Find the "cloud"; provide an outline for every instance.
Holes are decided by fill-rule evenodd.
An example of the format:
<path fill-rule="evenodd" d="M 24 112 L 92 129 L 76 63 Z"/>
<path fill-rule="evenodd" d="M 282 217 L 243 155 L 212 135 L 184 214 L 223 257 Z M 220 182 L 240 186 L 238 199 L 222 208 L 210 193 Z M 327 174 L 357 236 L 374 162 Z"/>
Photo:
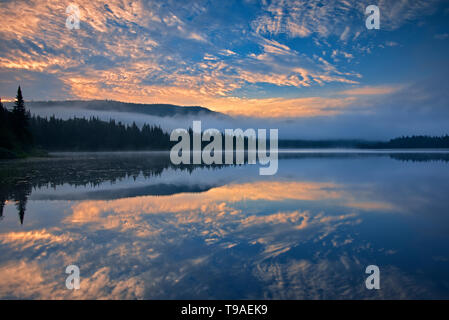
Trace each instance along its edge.
<path fill-rule="evenodd" d="M 340 94 L 345 95 L 357 96 L 362 95 L 384 95 L 389 94 L 395 92 L 400 89 L 398 87 L 378 86 L 376 87 L 363 87 L 345 90 L 338 93 Z"/>
<path fill-rule="evenodd" d="M 2 2 L 0 16 L 6 27 L 0 31 L 3 53 L 0 59 L 0 71 L 6 78 L 12 74 L 21 74 L 19 80 L 23 81 L 25 72 L 33 72 L 34 81 L 27 82 L 34 90 L 27 89 L 30 98 L 35 99 L 33 92 L 45 92 L 39 88 L 45 84 L 38 80 L 51 75 L 58 83 L 59 92 L 46 95 L 83 99 L 95 99 L 99 97 L 121 101 L 174 103 L 184 105 L 203 105 L 212 109 L 238 109 L 237 105 L 230 105 L 225 108 L 218 107 L 239 99 L 245 101 L 243 97 L 236 95 L 234 91 L 251 86 L 262 87 L 266 84 L 282 87 L 307 87 L 335 82 L 356 83 L 353 73 L 341 73 L 335 67 L 296 51 L 274 39 L 268 39 L 249 33 L 236 41 L 243 43 L 248 41 L 256 46 L 248 55 L 240 55 L 231 47 L 234 40 L 228 39 L 219 46 L 206 40 L 204 25 L 197 25 L 196 17 L 204 19 L 208 9 L 196 3 L 183 6 L 162 6 L 160 2 L 128 1 L 113 0 L 107 3 L 83 1 L 78 2 L 81 14 L 81 26 L 79 30 L 68 30 L 65 26 L 65 3 L 49 1 L 45 2 L 28 1 L 18 4 L 11 2 Z M 195 58 L 196 54 L 201 54 L 202 59 Z M 268 106 L 268 100 L 259 102 Z M 217 30 L 223 30 L 222 26 L 216 25 Z M 248 115 L 256 112 L 249 110 Z"/>
<path fill-rule="evenodd" d="M 31 247 L 35 247 L 38 248 L 42 246 L 53 246 L 56 244 L 65 243 L 76 240 L 71 235 L 67 234 L 62 234 L 60 235 L 54 234 L 44 229 L 40 230 L 36 230 L 23 232 L 12 232 L 0 234 L 0 242 L 4 245 L 11 245 L 20 247 L 24 249 Z"/>
<path fill-rule="evenodd" d="M 141 215 L 148 214 L 198 212 L 205 214 L 217 214 L 224 213 L 233 215 L 241 212 L 225 203 L 233 203 L 245 200 L 253 200 L 278 201 L 288 199 L 314 200 L 326 198 L 331 199 L 337 198 L 340 194 L 334 190 L 336 186 L 329 183 L 306 183 L 261 181 L 256 183 L 234 184 L 208 190 L 200 194 L 188 193 L 177 194 L 169 197 L 150 196 L 122 199 L 111 201 L 85 201 L 73 206 L 73 215 L 68 219 L 72 223 L 88 223 L 105 222 L 104 229 L 115 228 L 124 225 L 119 221 L 128 220 L 127 226 L 136 225 L 141 219 Z M 103 215 L 111 212 L 116 212 L 115 218 L 105 219 Z"/>
<path fill-rule="evenodd" d="M 350 31 L 350 27 L 348 26 L 346 26 L 346 27 L 340 36 L 340 40 L 345 41 L 349 38 Z"/>
<path fill-rule="evenodd" d="M 5 260 L 0 265 L 0 296 L 4 299 L 150 299 L 196 297 L 228 298 L 235 291 L 217 290 L 238 285 L 240 297 L 261 298 L 372 298 L 373 293 L 360 286 L 360 276 L 372 258 L 383 259 L 393 253 L 399 259 L 409 251 L 354 237 L 372 220 L 373 215 L 384 214 L 383 219 L 393 216 L 391 221 L 397 221 L 397 214 L 411 214 L 411 221 L 426 211 L 430 213 L 423 221 L 436 218 L 441 229 L 438 234 L 447 234 L 446 195 L 449 171 L 436 176 L 433 164 L 417 184 L 416 165 L 407 165 L 400 171 L 383 157 L 355 158 L 350 161 L 331 160 L 334 166 L 322 165 L 330 160 L 304 158 L 297 161 L 286 160 L 276 179 L 260 180 L 256 172 L 252 177 L 250 167 L 246 166 L 209 171 L 206 167 L 193 172 L 165 171 L 162 176 L 152 176 L 149 180 L 130 177 L 119 183 L 121 187 L 143 183 L 198 184 L 224 183 L 201 193 L 180 193 L 170 196 L 149 196 L 102 201 L 85 200 L 68 202 L 63 208 L 57 201 L 42 202 L 29 199 L 28 209 L 36 214 L 27 225 L 28 230 L 0 232 L 1 253 Z M 437 282 L 425 281 L 413 271 L 402 272 L 393 265 L 383 268 L 382 281 L 385 291 L 379 290 L 377 298 L 435 298 Z M 64 267 L 76 263 L 81 269 L 81 289 L 75 292 L 66 289 Z M 50 186 L 41 188 L 40 192 L 64 193 L 78 190 L 65 185 L 55 190 Z M 221 268 L 217 262 L 224 257 L 231 259 L 225 263 L 238 268 Z M 45 229 L 39 228 L 41 212 L 48 216 Z M 241 286 L 242 279 L 263 288 L 255 292 L 253 286 Z M 14 205 L 9 201 L 6 210 L 6 218 Z M 105 181 L 101 188 L 116 188 Z M 226 287 L 216 286 L 224 281 Z M 212 283 L 216 290 L 210 291 Z"/>
<path fill-rule="evenodd" d="M 444 40 L 448 38 L 449 36 L 449 34 L 447 33 L 443 33 L 439 34 L 435 34 L 434 37 L 435 39 L 440 40 Z"/>
<path fill-rule="evenodd" d="M 129 102 L 156 103 L 169 103 L 181 105 L 200 105 L 233 115 L 262 118 L 306 118 L 324 116 L 330 117 L 353 112 L 369 104 L 366 96 L 392 93 L 386 84 L 400 81 L 385 73 L 374 76 L 364 68 L 372 52 L 381 46 L 398 47 L 395 42 L 384 37 L 367 33 L 363 22 L 365 3 L 353 0 L 306 1 L 302 0 L 282 1 L 242 2 L 239 11 L 217 2 L 135 1 L 112 0 L 107 2 L 77 1 L 82 15 L 80 30 L 68 30 L 65 26 L 67 3 L 60 1 L 4 1 L 0 3 L 0 18 L 4 26 L 0 32 L 0 71 L 1 95 L 12 98 L 18 84 L 22 84 L 26 99 L 40 100 L 53 99 L 108 99 Z M 382 1 L 378 2 L 381 12 L 382 30 L 393 31 L 419 21 L 437 10 L 439 1 Z M 388 34 L 389 39 L 401 38 Z"/>
<path fill-rule="evenodd" d="M 110 277 L 111 268 L 107 267 L 100 268 L 90 276 L 84 276 L 80 283 L 80 290 L 71 291 L 65 288 L 64 283 L 64 278 L 58 277 L 59 273 L 55 269 L 47 270 L 37 261 L 29 261 L 25 259 L 20 261 L 11 261 L 0 266 L 1 277 L 0 280 L 2 285 L 0 289 L 0 295 L 3 297 L 12 297 L 22 299 L 129 299 L 143 299 L 143 285 L 142 281 L 134 277 L 122 279 L 114 279 Z"/>
<path fill-rule="evenodd" d="M 394 47 L 399 45 L 400 44 L 394 41 L 388 41 L 384 44 L 389 47 Z"/>
<path fill-rule="evenodd" d="M 193 32 L 188 35 L 188 38 L 191 39 L 199 41 L 206 42 L 206 39 L 201 35 Z"/>
<path fill-rule="evenodd" d="M 236 53 L 231 50 L 227 49 L 222 49 L 224 50 L 220 50 L 219 53 L 223 55 L 228 56 L 236 55 Z"/>
<path fill-rule="evenodd" d="M 344 1 L 334 0 L 318 1 L 298 0 L 274 1 L 266 0 L 263 9 L 264 13 L 254 20 L 253 27 L 257 33 L 275 35 L 283 33 L 293 37 L 307 37 L 311 35 L 326 38 L 334 35 L 339 37 L 341 41 L 347 41 L 352 34 L 359 36 L 359 32 L 365 28 L 364 24 L 365 14 L 365 9 L 370 3 L 365 1 L 349 0 Z M 431 14 L 435 12 L 439 1 L 412 0 L 396 1 L 380 0 L 375 4 L 380 8 L 382 29 L 394 30 L 409 22 Z M 351 26 L 355 27 L 353 31 Z"/>
<path fill-rule="evenodd" d="M 225 101 L 216 102 L 217 109 L 235 116 L 248 116 L 258 118 L 293 118 L 304 117 L 304 118 L 342 113 L 347 106 L 351 105 L 354 101 L 354 97 L 336 98 L 307 97 L 309 98 L 284 99 L 284 98 L 250 99 L 229 98 Z M 245 104 L 245 110 L 238 107 Z"/>

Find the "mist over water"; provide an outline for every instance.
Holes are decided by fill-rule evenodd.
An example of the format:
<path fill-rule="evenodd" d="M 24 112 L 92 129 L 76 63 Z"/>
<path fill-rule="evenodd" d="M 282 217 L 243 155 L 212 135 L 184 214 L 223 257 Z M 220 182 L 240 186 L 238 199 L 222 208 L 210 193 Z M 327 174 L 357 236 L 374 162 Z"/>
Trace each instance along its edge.
<path fill-rule="evenodd" d="M 104 101 L 98 102 L 104 110 L 95 109 L 96 102 L 51 102 L 50 106 L 43 102 L 27 102 L 32 114 L 47 117 L 55 116 L 62 119 L 67 119 L 75 117 L 84 118 L 96 117 L 107 122 L 112 119 L 128 124 L 136 123 L 140 127 L 145 124 L 156 125 L 169 132 L 174 129 L 192 127 L 192 122 L 200 120 L 206 128 L 215 128 L 223 131 L 227 128 L 279 128 L 279 139 L 308 139 L 312 140 L 327 139 L 349 139 L 388 140 L 396 137 L 410 135 L 426 135 L 441 136 L 446 134 L 449 123 L 447 119 L 446 91 L 440 86 L 431 86 L 437 81 L 433 79 L 421 85 L 432 90 L 437 90 L 441 101 L 437 102 L 411 98 L 416 94 L 416 85 L 405 88 L 397 92 L 378 99 L 368 99 L 346 108 L 352 112 L 340 113 L 337 109 L 334 116 L 309 116 L 297 118 L 259 118 L 218 113 L 179 114 L 173 113 L 163 117 L 155 115 L 124 111 L 115 111 L 113 107 L 108 108 Z M 118 102 L 111 101 L 113 105 L 122 105 Z M 130 104 L 135 108 L 139 104 Z M 405 98 L 407 103 L 401 103 Z"/>
<path fill-rule="evenodd" d="M 315 153 L 288 153 L 280 156 L 279 171 L 275 176 L 259 176 L 257 166 L 250 165 L 213 167 L 193 166 L 176 167 L 170 164 L 167 153 L 105 153 L 59 154 L 52 159 L 0 163 L 0 200 L 4 203 L 0 225 L 0 298 L 122 298 L 126 299 L 197 298 L 236 299 L 259 298 L 291 299 L 356 298 L 449 298 L 449 228 L 449 214 L 446 198 L 449 182 L 448 162 L 446 155 Z M 65 266 L 78 264 L 81 274 L 81 289 L 73 292 L 65 288 Z M 373 264 L 379 266 L 381 274 L 381 290 L 367 290 L 365 268 Z"/>

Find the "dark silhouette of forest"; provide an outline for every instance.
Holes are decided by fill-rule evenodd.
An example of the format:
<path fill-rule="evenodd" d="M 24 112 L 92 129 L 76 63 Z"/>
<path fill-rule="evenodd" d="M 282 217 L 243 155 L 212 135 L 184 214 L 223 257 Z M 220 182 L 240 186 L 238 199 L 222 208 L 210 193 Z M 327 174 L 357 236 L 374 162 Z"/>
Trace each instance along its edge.
<path fill-rule="evenodd" d="M 112 120 L 106 122 L 94 117 L 89 119 L 81 118 L 74 118 L 66 120 L 57 119 L 53 116 L 48 119 L 38 116 L 33 116 L 30 120 L 30 129 L 34 139 L 36 146 L 50 151 L 54 150 L 63 151 L 89 151 L 112 150 L 168 150 L 171 146 L 168 134 L 163 131 L 160 127 L 146 124 L 139 128 L 135 123 L 128 125 Z"/>
<path fill-rule="evenodd" d="M 390 149 L 389 148 L 393 149 L 422 148 L 449 148 L 449 135 L 442 136 L 440 137 L 419 135 L 417 136 L 405 136 L 389 140 L 388 142 L 366 143 L 358 145 L 361 148 Z"/>
<path fill-rule="evenodd" d="M 18 155 L 24 155 L 33 148 L 33 138 L 30 129 L 30 113 L 26 109 L 20 86 L 19 86 L 13 108 L 11 111 L 4 107 L 0 99 L 0 158 L 16 157 Z"/>
<path fill-rule="evenodd" d="M 437 136 L 425 136 L 421 135 L 415 136 L 406 136 L 395 138 L 385 142 L 377 141 L 347 140 L 283 140 L 279 140 L 279 148 L 349 148 L 372 149 L 408 149 L 406 148 L 415 149 L 419 148 L 428 149 L 433 149 L 449 148 L 449 136 L 447 135 L 439 137 Z"/>
<path fill-rule="evenodd" d="M 322 140 L 301 140 L 297 139 L 295 140 L 279 140 L 279 148 L 284 149 L 307 148 L 356 148 L 359 144 L 363 144 L 365 142 L 361 140 L 342 139 Z"/>
<path fill-rule="evenodd" d="M 21 89 L 19 86 L 13 109 L 9 110 L 0 102 L 0 158 L 15 158 L 43 154 L 40 149 L 51 151 L 80 151 L 135 150 L 168 150 L 172 144 L 169 139 L 169 135 L 159 127 L 146 124 L 139 128 L 135 123 L 128 125 L 112 120 L 106 122 L 94 117 L 89 119 L 81 118 L 75 118 L 66 120 L 58 119 L 53 116 L 49 118 L 37 116 L 30 117 L 30 113 L 26 108 Z"/>

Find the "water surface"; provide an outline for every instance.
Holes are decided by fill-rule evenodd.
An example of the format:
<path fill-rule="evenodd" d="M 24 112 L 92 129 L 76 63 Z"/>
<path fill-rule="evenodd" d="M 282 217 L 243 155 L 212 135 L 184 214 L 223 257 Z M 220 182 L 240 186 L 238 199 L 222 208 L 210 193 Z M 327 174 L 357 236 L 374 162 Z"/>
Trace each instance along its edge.
<path fill-rule="evenodd" d="M 173 167 L 164 153 L 111 153 L 57 154 L 55 158 L 0 162 L 0 298 L 32 298 L 95 299 L 100 298 L 155 299 L 362 299 L 449 298 L 449 165 L 447 153 L 335 152 L 310 151 L 281 153 L 278 173 L 273 176 L 260 176 L 258 165 L 207 167 Z M 81 289 L 74 292 L 65 287 L 65 267 L 72 264 L 79 266 L 81 273 Z M 381 274 L 381 290 L 367 290 L 365 268 L 373 264 L 379 266 Z"/>

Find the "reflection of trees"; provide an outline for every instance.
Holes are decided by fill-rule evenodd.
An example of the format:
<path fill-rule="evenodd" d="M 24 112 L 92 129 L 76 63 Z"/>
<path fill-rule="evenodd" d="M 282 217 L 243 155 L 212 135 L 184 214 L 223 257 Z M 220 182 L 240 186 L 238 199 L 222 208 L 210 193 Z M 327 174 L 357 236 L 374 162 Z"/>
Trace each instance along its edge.
<path fill-rule="evenodd" d="M 319 151 L 313 152 L 313 150 L 306 153 L 279 153 L 278 158 L 281 159 L 312 159 L 310 158 L 318 159 L 322 158 L 329 159 L 329 158 L 336 159 L 346 159 L 358 157 L 368 158 L 384 157 L 388 157 L 395 160 L 405 161 L 420 162 L 436 161 L 449 162 L 449 153 L 436 153 L 438 152 L 431 153 L 402 153 L 390 152 L 392 153 L 384 152 L 377 152 L 373 151 L 369 153 L 363 151 L 359 152 L 354 151 L 349 153 L 341 152 L 333 152 L 331 151 L 327 152 Z"/>
<path fill-rule="evenodd" d="M 168 153 L 127 153 L 112 155 L 95 155 L 91 154 L 83 156 L 39 160 L 11 161 L 0 163 L 0 217 L 2 217 L 5 204 L 7 200 L 15 201 L 20 221 L 23 224 L 27 200 L 35 188 L 49 187 L 53 188 L 65 184 L 73 186 L 95 187 L 106 181 L 113 183 L 131 177 L 135 179 L 142 174 L 146 179 L 161 175 L 164 170 L 170 168 L 192 172 L 197 166 L 189 165 L 175 166 L 171 164 Z M 208 166 L 213 169 L 220 166 Z"/>
<path fill-rule="evenodd" d="M 413 154 L 402 153 L 398 154 L 391 154 L 390 157 L 396 160 L 404 161 L 421 162 L 436 161 L 449 162 L 449 154 L 447 153 L 417 153 Z"/>
<path fill-rule="evenodd" d="M 135 179 L 142 174 L 146 179 L 161 175 L 163 171 L 169 168 L 191 172 L 198 167 L 207 167 L 211 169 L 218 169 L 225 165 L 214 165 L 210 166 L 200 165 L 186 165 L 176 166 L 172 165 L 168 153 L 129 153 L 109 155 L 93 154 L 61 158 L 50 158 L 38 161 L 34 160 L 0 162 L 0 220 L 2 216 L 6 201 L 15 201 L 18 212 L 20 222 L 23 223 L 27 200 L 35 188 L 49 187 L 53 188 L 65 184 L 73 186 L 95 187 L 107 181 L 113 183 L 131 177 Z M 341 158 L 366 157 L 389 157 L 396 160 L 405 161 L 440 161 L 449 162 L 449 154 L 441 153 L 384 153 L 380 154 L 329 153 L 316 152 L 318 153 L 279 153 L 279 159 Z M 185 189 L 180 189 L 157 186 L 150 190 L 155 194 L 168 194 L 172 192 L 185 192 Z M 149 192 L 149 190 L 136 190 L 136 194 Z M 157 191 L 153 190 L 158 187 Z"/>
<path fill-rule="evenodd" d="M 23 222 L 25 213 L 27 197 L 25 196 L 17 200 L 16 201 L 16 205 L 19 215 L 19 219 L 21 224 L 23 225 Z"/>
<path fill-rule="evenodd" d="M 5 204 L 6 199 L 5 201 L 2 196 L 0 199 L 0 220 L 3 216 L 3 212 Z"/>
<path fill-rule="evenodd" d="M 6 200 L 13 200 L 15 203 L 18 211 L 19 219 L 20 223 L 23 224 L 26 208 L 27 199 L 31 193 L 32 189 L 32 185 L 23 181 L 18 180 L 14 183 L 10 184 L 2 182 L 2 186 L 0 188 L 0 217 L 3 217 L 3 212 Z"/>
<path fill-rule="evenodd" d="M 20 223 L 23 224 L 24 217 L 26 208 L 26 205 L 28 197 L 31 193 L 31 186 L 28 184 L 24 183 L 20 183 L 17 185 L 12 189 L 13 193 L 13 198 L 16 204 L 16 207 L 18 211 Z"/>

